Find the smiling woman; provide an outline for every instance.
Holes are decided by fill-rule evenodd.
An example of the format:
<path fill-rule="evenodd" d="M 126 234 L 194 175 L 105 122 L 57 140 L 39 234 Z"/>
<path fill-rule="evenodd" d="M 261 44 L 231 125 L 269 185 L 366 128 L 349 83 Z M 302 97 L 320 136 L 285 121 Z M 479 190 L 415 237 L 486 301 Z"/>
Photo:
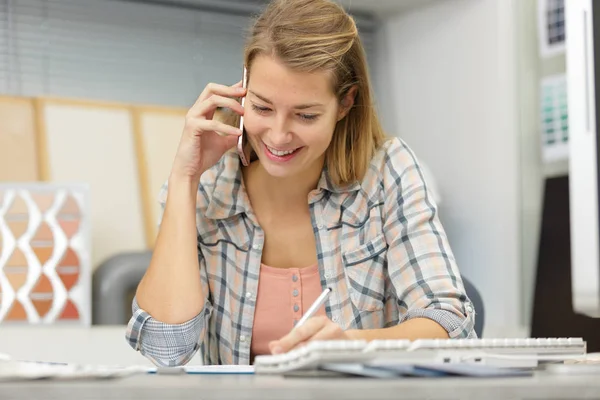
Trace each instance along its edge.
<path fill-rule="evenodd" d="M 327 0 L 273 0 L 255 23 L 246 46 L 244 59 L 248 74 L 247 87 L 209 84 L 189 111 L 169 179 L 160 196 L 164 211 L 152 261 L 137 290 L 127 334 L 130 345 L 159 365 L 186 364 L 199 348 L 205 364 L 250 364 L 256 355 L 284 352 L 310 340 L 354 339 L 474 337 L 474 311 L 466 293 L 451 250 L 416 158 L 403 141 L 384 136 L 372 102 L 371 89 L 364 52 L 354 20 L 338 5 Z M 233 148 L 243 132 L 231 123 L 232 113 L 244 116 L 244 130 L 255 157 L 244 167 Z M 324 304 L 302 326 L 294 327 L 325 287 L 333 289 Z M 244 107 L 236 100 L 245 96 Z"/>

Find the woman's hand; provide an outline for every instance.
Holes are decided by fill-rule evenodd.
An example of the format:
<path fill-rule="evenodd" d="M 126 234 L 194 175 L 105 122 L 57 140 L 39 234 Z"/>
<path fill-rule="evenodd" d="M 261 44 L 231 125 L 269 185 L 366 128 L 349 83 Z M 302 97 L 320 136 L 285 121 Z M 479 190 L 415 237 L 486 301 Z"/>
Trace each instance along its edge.
<path fill-rule="evenodd" d="M 302 325 L 293 329 L 287 335 L 280 339 L 269 343 L 269 348 L 272 354 L 278 354 L 287 352 L 307 342 L 315 340 L 347 340 L 352 339 L 351 331 L 344 331 L 340 326 L 324 316 L 320 316 L 310 318 Z"/>
<path fill-rule="evenodd" d="M 217 163 L 226 151 L 236 145 L 238 138 L 242 133 L 238 128 L 213 119 L 217 107 L 226 107 L 243 116 L 244 111 L 242 107 L 234 97 L 238 98 L 244 96 L 246 91 L 240 82 L 232 86 L 221 85 L 212 83 L 208 84 L 193 106 L 189 110 L 186 116 L 184 128 L 173 164 L 171 172 L 172 177 L 199 180 L 202 173 Z"/>

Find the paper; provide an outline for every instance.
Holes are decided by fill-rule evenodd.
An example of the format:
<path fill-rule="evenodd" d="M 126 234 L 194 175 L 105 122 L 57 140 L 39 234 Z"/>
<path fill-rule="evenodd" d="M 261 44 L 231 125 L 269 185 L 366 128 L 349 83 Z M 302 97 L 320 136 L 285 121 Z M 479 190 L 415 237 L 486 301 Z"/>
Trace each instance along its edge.
<path fill-rule="evenodd" d="M 540 118 L 542 149 L 542 158 L 545 163 L 550 163 L 563 160 L 568 160 L 569 150 L 568 143 L 569 135 L 568 112 L 566 81 L 565 74 L 560 74 L 543 78 L 540 85 Z"/>
<path fill-rule="evenodd" d="M 551 57 L 565 53 L 565 23 L 564 0 L 538 0 L 538 32 L 540 53 L 542 57 Z"/>
<path fill-rule="evenodd" d="M 130 366 L 126 367 L 116 366 L 104 366 L 75 364 L 55 363 L 28 361 L 0 361 L 0 382 L 7 381 L 32 380 L 43 379 L 70 380 L 119 378 L 137 374 L 147 373 L 149 368 L 142 366 Z"/>
<path fill-rule="evenodd" d="M 192 374 L 255 374 L 255 369 L 253 365 L 199 365 L 198 366 L 166 367 L 152 368 L 148 370 L 149 373 L 168 374 L 185 374 L 183 373 Z"/>
<path fill-rule="evenodd" d="M 206 366 L 190 366 L 184 367 L 185 372 L 191 374 L 254 374 L 255 370 L 253 365 L 210 365 Z"/>

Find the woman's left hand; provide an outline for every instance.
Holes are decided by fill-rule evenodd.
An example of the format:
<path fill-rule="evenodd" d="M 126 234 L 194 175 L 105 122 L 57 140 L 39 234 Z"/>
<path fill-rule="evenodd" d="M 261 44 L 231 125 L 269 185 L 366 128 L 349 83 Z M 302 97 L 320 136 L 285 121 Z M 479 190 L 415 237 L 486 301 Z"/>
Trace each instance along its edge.
<path fill-rule="evenodd" d="M 348 340 L 352 338 L 348 331 L 343 330 L 340 326 L 324 316 L 320 316 L 309 318 L 301 327 L 295 327 L 285 336 L 278 340 L 273 341 L 268 344 L 272 354 L 279 354 L 287 352 L 306 342 L 317 340 Z"/>

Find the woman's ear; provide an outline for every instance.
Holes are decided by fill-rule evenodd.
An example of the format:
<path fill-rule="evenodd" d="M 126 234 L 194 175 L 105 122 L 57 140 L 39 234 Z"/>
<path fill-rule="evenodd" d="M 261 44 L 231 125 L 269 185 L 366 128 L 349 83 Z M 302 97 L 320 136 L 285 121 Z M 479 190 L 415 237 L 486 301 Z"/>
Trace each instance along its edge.
<path fill-rule="evenodd" d="M 350 88 L 342 99 L 338 114 L 338 121 L 342 120 L 347 115 L 350 110 L 354 105 L 355 99 L 357 93 L 358 87 L 355 85 Z"/>

